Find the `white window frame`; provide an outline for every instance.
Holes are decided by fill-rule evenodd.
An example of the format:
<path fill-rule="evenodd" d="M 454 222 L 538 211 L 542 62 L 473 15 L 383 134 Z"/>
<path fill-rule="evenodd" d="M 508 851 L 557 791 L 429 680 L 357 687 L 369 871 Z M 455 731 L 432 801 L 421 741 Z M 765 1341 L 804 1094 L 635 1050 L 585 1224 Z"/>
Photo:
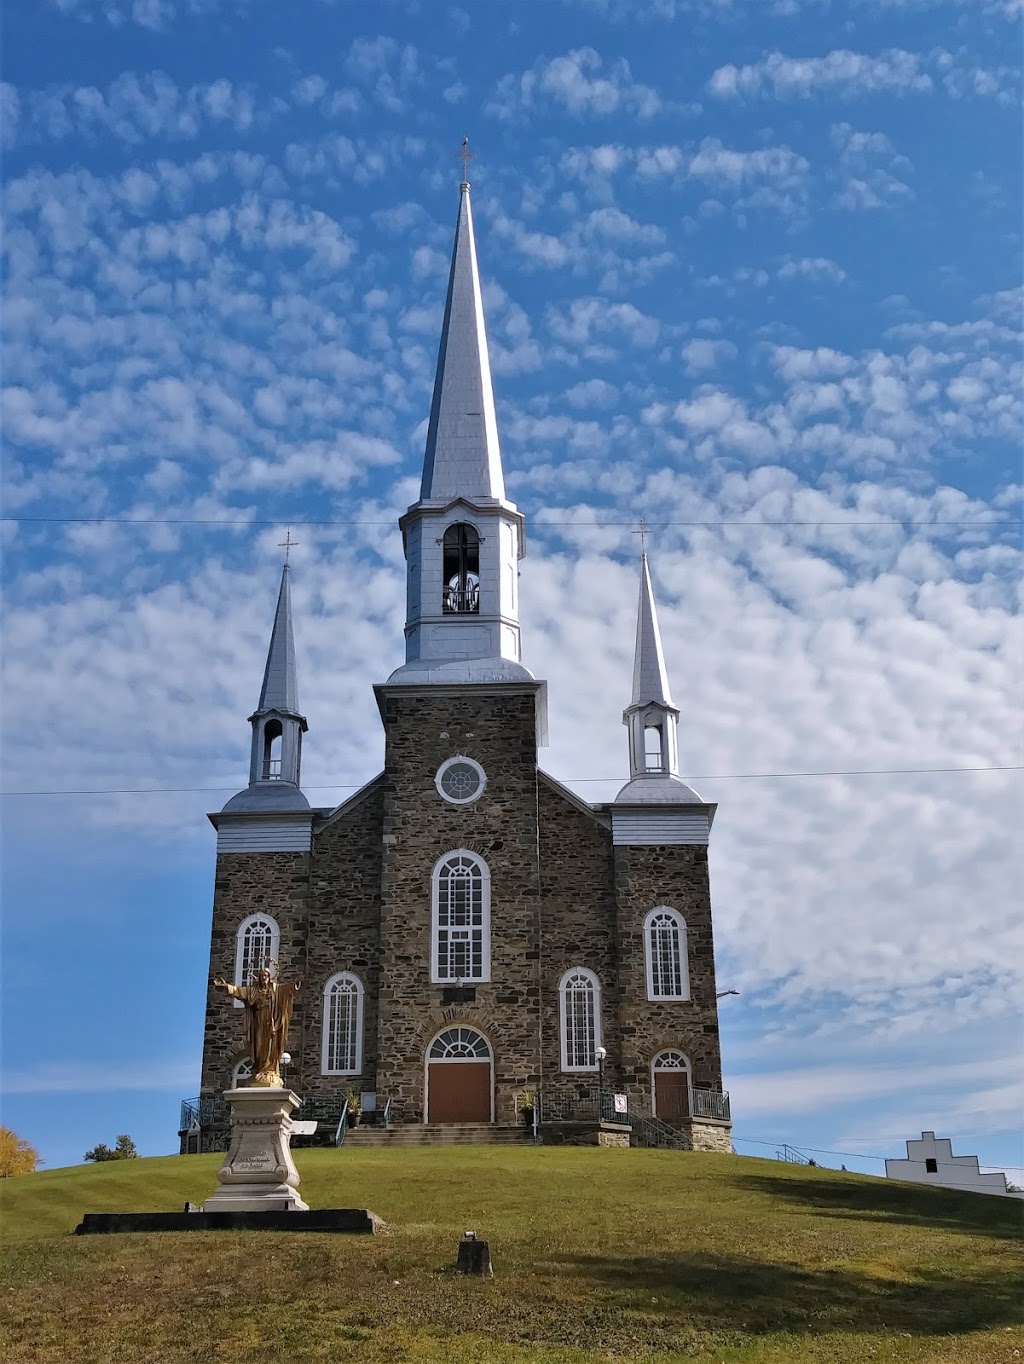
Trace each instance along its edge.
<path fill-rule="evenodd" d="M 431 982 L 441 984 L 456 984 L 463 981 L 473 983 L 486 983 L 490 981 L 491 958 L 490 953 L 490 871 L 483 858 L 468 849 L 461 848 L 448 851 L 438 860 L 433 869 L 431 880 Z M 465 858 L 476 865 L 481 877 L 481 921 L 479 930 L 481 935 L 481 962 L 479 974 L 458 977 L 441 974 L 440 934 L 441 892 L 441 879 L 444 868 L 451 860 L 458 857 Z"/>
<path fill-rule="evenodd" d="M 651 910 L 645 918 L 643 930 L 646 972 L 647 997 L 649 1002 L 686 1001 L 691 999 L 688 960 L 688 938 L 686 922 L 682 914 L 671 907 L 662 905 Z M 679 979 L 679 991 L 674 993 L 656 992 L 655 983 L 654 921 L 659 916 L 668 916 L 674 921 L 678 934 L 678 953 L 677 964 Z"/>
<path fill-rule="evenodd" d="M 597 1051 L 602 1045 L 602 993 L 600 981 L 594 972 L 585 967 L 575 966 L 566 971 L 559 982 L 559 1002 L 561 1069 L 567 1073 L 595 1072 L 599 1070 Z M 568 988 L 571 980 L 576 977 L 583 977 L 590 983 L 594 1028 L 593 1053 L 595 1058 L 591 1064 L 570 1064 L 568 1037 L 570 1014 L 568 1006 Z"/>
<path fill-rule="evenodd" d="M 464 755 L 456 755 L 443 762 L 435 774 L 435 787 L 439 794 L 446 802 L 457 805 L 467 805 L 475 802 L 482 796 L 487 784 L 486 773 L 480 764 L 474 760 Z M 463 764 L 475 770 L 481 782 L 475 792 L 467 797 L 460 798 L 447 793 L 443 788 L 442 780 L 446 772 L 457 764 Z"/>
<path fill-rule="evenodd" d="M 270 926 L 270 951 L 264 953 L 262 959 L 269 957 L 275 960 L 278 958 L 280 946 L 280 929 L 275 919 L 267 913 L 259 912 L 245 918 L 237 929 L 234 981 L 235 985 L 245 985 L 245 944 L 248 930 L 261 920 Z M 236 1008 L 244 1007 L 242 1002 L 237 999 L 233 1001 Z"/>
<path fill-rule="evenodd" d="M 323 991 L 321 1070 L 322 1075 L 344 1075 L 357 1076 L 362 1074 L 363 1060 L 365 988 L 361 979 L 353 972 L 343 971 L 334 974 L 326 983 Z M 354 1028 L 355 1032 L 354 1066 L 334 1069 L 329 1065 L 331 1009 L 333 987 L 343 984 L 354 986 L 355 1006 Z"/>

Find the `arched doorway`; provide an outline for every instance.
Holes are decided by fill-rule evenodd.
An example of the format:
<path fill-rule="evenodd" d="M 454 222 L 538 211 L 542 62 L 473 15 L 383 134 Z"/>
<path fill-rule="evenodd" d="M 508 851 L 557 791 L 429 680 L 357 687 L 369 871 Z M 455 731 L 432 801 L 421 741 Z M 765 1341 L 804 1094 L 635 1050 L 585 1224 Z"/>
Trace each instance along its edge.
<path fill-rule="evenodd" d="M 671 1049 L 662 1052 L 655 1056 L 652 1063 L 652 1091 L 654 1115 L 662 1121 L 674 1126 L 689 1118 L 691 1113 L 690 1096 L 690 1067 L 688 1059 L 679 1051 Z"/>
<path fill-rule="evenodd" d="M 428 1048 L 426 1066 L 426 1098 L 424 1120 L 429 1123 L 486 1123 L 492 1121 L 493 1107 L 492 1064 L 491 1049 L 485 1038 L 477 1030 L 463 1026 L 455 1026 L 446 1029 L 436 1036 Z"/>

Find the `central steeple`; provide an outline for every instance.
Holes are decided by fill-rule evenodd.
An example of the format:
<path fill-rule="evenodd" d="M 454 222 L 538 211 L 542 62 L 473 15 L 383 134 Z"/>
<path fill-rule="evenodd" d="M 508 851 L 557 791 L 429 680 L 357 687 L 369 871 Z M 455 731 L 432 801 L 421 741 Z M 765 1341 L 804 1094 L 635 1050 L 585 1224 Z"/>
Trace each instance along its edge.
<path fill-rule="evenodd" d="M 504 486 L 471 209 L 469 182 L 460 184 L 460 203 L 427 437 L 420 499 L 444 500 L 459 496 L 504 499 Z"/>
<path fill-rule="evenodd" d="M 521 665 L 518 608 L 518 563 L 524 553 L 524 518 L 512 502 L 506 501 L 475 241 L 469 183 L 464 176 L 459 188 L 459 205 L 424 457 L 420 497 L 400 520 L 407 563 L 406 663 L 388 681 L 398 683 L 533 682 L 532 674 Z M 465 142 L 459 156 L 471 157 Z"/>

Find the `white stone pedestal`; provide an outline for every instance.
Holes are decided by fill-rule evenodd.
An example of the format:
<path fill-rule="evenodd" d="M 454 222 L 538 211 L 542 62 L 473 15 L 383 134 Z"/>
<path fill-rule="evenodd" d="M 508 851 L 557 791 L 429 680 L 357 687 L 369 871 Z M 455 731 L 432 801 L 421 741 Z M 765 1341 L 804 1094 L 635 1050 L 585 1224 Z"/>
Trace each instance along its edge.
<path fill-rule="evenodd" d="M 218 1188 L 202 1207 L 204 1212 L 235 1211 L 306 1211 L 308 1206 L 295 1191 L 301 1180 L 290 1153 L 293 1112 L 302 1101 L 289 1089 L 252 1086 L 233 1088 L 223 1095 L 232 1104 L 232 1136 L 230 1148 L 218 1173 Z"/>

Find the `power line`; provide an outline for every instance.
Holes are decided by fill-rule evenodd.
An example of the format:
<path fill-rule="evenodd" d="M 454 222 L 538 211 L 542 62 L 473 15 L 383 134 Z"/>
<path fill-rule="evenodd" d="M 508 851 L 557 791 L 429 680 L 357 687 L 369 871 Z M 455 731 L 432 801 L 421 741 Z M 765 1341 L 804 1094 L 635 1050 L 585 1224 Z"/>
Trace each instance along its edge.
<path fill-rule="evenodd" d="M 878 1156 L 860 1152 L 852 1152 L 813 1147 L 804 1145 L 796 1146 L 791 1142 L 783 1142 L 780 1138 L 773 1141 L 743 1137 L 734 1134 L 733 1140 L 746 1143 L 773 1147 L 777 1148 L 786 1144 L 795 1151 L 842 1156 L 852 1159 L 863 1160 L 884 1161 L 888 1159 L 905 1159 L 905 1157 L 890 1157 Z M 1022 1170 L 1024 1166 L 1008 1165 L 1002 1165 L 1001 1169 Z M 949 1140 L 962 1139 L 954 1137 Z"/>
<path fill-rule="evenodd" d="M 309 520 L 296 517 L 280 517 L 272 519 L 240 517 L 202 518 L 169 517 L 165 518 L 143 518 L 104 516 L 78 516 L 44 517 L 4 515 L 0 520 L 22 524 L 111 524 L 144 526 L 153 525 L 208 525 L 240 528 L 283 525 L 315 527 L 346 526 L 393 526 L 396 519 L 380 520 L 342 519 Z M 900 519 L 854 520 L 755 520 L 739 519 L 646 521 L 648 527 L 702 527 L 741 526 L 754 528 L 767 527 L 902 527 L 965 526 L 981 529 L 1024 526 L 1021 520 L 936 519 L 932 520 Z M 537 526 L 581 529 L 629 527 L 635 526 L 636 520 L 558 521 L 537 517 Z"/>
<path fill-rule="evenodd" d="M 688 779 L 695 781 L 781 779 L 844 776 L 946 774 L 1023 771 L 1024 765 L 1001 766 L 938 767 L 930 768 L 837 770 L 806 772 L 782 772 L 696 775 Z M 0 795 L 11 797 L 106 795 L 113 794 L 214 794 L 237 790 L 236 785 L 219 787 L 159 788 L 80 788 L 3 791 Z M 322 783 L 318 784 L 304 784 L 303 790 L 358 790 L 366 784 Z M 622 782 L 622 773 L 609 777 L 555 778 L 566 783 Z"/>

